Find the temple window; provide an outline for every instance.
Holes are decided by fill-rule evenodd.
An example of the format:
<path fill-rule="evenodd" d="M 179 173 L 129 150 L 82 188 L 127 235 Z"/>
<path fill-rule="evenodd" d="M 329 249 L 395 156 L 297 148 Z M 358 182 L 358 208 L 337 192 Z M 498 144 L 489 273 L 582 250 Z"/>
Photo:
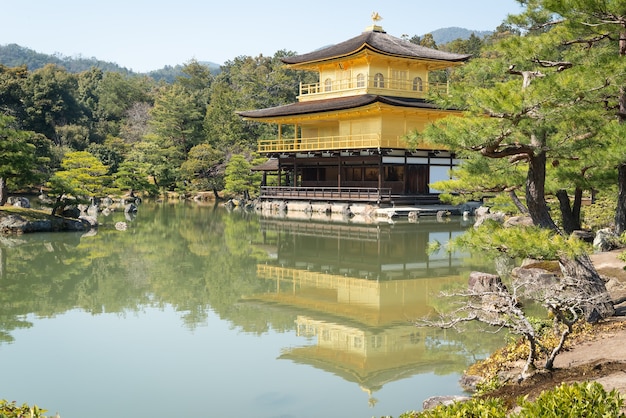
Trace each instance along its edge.
<path fill-rule="evenodd" d="M 419 77 L 415 77 L 413 80 L 413 91 L 417 91 L 422 92 L 423 90 L 423 83 L 421 78 Z"/>
<path fill-rule="evenodd" d="M 327 92 L 331 91 L 332 89 L 332 80 L 329 78 L 327 78 L 324 82 L 324 91 Z"/>
<path fill-rule="evenodd" d="M 384 85 L 384 76 L 381 74 L 383 73 L 376 73 L 374 77 L 374 87 L 382 88 L 386 87 Z"/>
<path fill-rule="evenodd" d="M 365 87 L 365 77 L 363 73 L 359 73 L 357 76 L 357 87 L 360 88 Z"/>

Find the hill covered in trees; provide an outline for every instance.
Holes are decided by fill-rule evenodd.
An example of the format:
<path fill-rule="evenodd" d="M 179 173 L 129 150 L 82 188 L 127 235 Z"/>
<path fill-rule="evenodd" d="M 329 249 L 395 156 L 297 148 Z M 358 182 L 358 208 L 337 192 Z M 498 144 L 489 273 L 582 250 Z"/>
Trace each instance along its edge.
<path fill-rule="evenodd" d="M 100 60 L 94 57 L 75 56 L 71 57 L 65 56 L 58 54 L 46 54 L 15 44 L 8 44 L 6 45 L 0 45 L 0 64 L 9 67 L 17 67 L 25 65 L 31 71 L 43 68 L 46 64 L 54 64 L 64 68 L 71 73 L 79 73 L 95 68 L 107 72 L 115 72 L 127 75 L 140 75 L 125 67 L 122 67 L 115 63 Z M 183 75 L 183 65 L 178 64 L 173 66 L 168 65 L 163 68 L 149 72 L 148 75 L 158 81 L 163 81 L 171 83 L 178 77 Z M 220 69 L 220 64 L 209 62 L 199 62 L 203 65 L 207 66 L 213 74 L 217 74 Z"/>
<path fill-rule="evenodd" d="M 95 68 L 107 72 L 115 72 L 127 75 L 147 75 L 158 81 L 164 81 L 168 83 L 173 83 L 177 77 L 183 76 L 183 70 L 184 64 L 174 64 L 146 73 L 137 73 L 116 63 L 100 60 L 95 57 L 75 56 L 64 56 L 60 54 L 49 54 L 41 53 L 29 48 L 12 43 L 13 44 L 0 45 L 0 64 L 9 67 L 17 67 L 25 65 L 30 72 L 42 68 L 47 64 L 54 64 L 64 68 L 71 73 L 80 73 Z M 478 31 L 457 27 L 449 27 L 436 30 L 430 33 L 437 45 L 443 45 L 458 39 L 465 40 L 469 39 L 471 35 L 481 38 L 490 35 L 493 31 Z M 220 70 L 220 64 L 208 61 L 199 61 L 200 64 L 207 66 L 212 74 L 217 75 Z M 419 38 L 424 38 L 424 34 Z"/>

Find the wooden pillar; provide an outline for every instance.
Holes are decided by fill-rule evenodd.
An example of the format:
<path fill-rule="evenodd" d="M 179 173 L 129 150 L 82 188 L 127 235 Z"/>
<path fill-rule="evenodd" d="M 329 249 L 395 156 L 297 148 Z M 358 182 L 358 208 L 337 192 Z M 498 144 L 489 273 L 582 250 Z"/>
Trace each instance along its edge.
<path fill-rule="evenodd" d="M 380 201 L 382 191 L 383 181 L 383 160 L 382 153 L 378 155 L 378 170 L 379 168 L 378 177 L 378 200 Z"/>
<path fill-rule="evenodd" d="M 298 177 L 297 172 L 298 171 L 297 164 L 297 158 L 294 156 L 293 162 L 294 160 L 293 169 L 293 186 L 294 188 L 298 186 L 297 181 Z"/>
<path fill-rule="evenodd" d="M 338 182 L 337 186 L 339 193 L 341 190 L 341 179 L 342 175 L 341 174 L 342 170 L 341 163 L 341 154 L 339 151 L 338 158 Z"/>
<path fill-rule="evenodd" d="M 414 191 L 409 189 L 411 181 L 409 177 L 411 175 L 410 171 L 410 166 L 408 162 L 408 157 L 405 153 L 404 160 L 404 177 L 403 175 L 404 189 L 405 193 L 413 193 Z"/>

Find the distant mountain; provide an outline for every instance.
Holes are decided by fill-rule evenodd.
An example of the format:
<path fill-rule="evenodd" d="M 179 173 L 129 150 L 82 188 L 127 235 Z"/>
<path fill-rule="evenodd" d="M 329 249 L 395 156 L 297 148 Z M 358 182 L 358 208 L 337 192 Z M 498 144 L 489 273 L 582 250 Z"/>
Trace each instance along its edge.
<path fill-rule="evenodd" d="M 95 58 L 86 58 L 81 56 L 75 57 L 67 57 L 57 54 L 51 55 L 37 52 L 31 49 L 14 44 L 0 45 L 0 64 L 10 67 L 14 67 L 26 65 L 29 70 L 35 70 L 43 67 L 47 64 L 54 64 L 65 67 L 69 72 L 76 73 L 88 70 L 93 67 L 99 68 L 105 71 L 111 71 L 129 74 L 133 72 L 116 64 L 99 60 Z"/>
<path fill-rule="evenodd" d="M 57 54 L 51 55 L 37 52 L 31 49 L 14 44 L 8 44 L 6 45 L 0 45 L 0 64 L 10 67 L 14 67 L 26 65 L 29 71 L 32 71 L 43 67 L 47 64 L 55 64 L 66 68 L 68 72 L 77 73 L 89 70 L 94 67 L 100 69 L 105 72 L 117 72 L 125 74 L 139 74 L 117 64 L 96 59 L 97 58 L 86 58 L 81 56 L 73 57 L 68 57 Z M 174 81 L 177 76 L 182 75 L 182 65 L 166 66 L 164 68 L 150 72 L 146 74 L 158 81 L 162 80 L 168 82 Z M 212 73 L 217 74 L 220 70 L 220 65 L 212 62 L 198 62 L 201 64 L 208 66 Z"/>
<path fill-rule="evenodd" d="M 473 32 L 477 37 L 482 38 L 493 33 L 493 31 L 481 31 L 473 30 L 457 27 L 450 27 L 446 28 L 443 28 L 430 32 L 437 45 L 442 45 L 450 42 L 457 39 L 468 39 Z"/>

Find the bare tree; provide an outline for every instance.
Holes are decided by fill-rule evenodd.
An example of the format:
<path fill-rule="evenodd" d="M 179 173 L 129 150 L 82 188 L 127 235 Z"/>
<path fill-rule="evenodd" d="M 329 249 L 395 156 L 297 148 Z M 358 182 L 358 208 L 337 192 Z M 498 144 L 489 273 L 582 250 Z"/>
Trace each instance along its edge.
<path fill-rule="evenodd" d="M 501 329 L 505 328 L 517 335 L 523 336 L 526 340 L 529 350 L 525 365 L 519 376 L 520 381 L 527 378 L 535 367 L 540 351 L 545 354 L 544 368 L 549 370 L 553 368 L 555 359 L 562 349 L 576 322 L 585 317 L 584 313 L 589 306 L 610 301 L 610 297 L 606 292 L 602 294 L 590 291 L 588 286 L 582 286 L 576 278 L 571 276 L 560 277 L 541 269 L 515 268 L 510 283 L 505 285 L 500 276 L 479 272 L 470 273 L 468 288 L 460 292 L 443 294 L 444 296 L 461 298 L 458 307 L 448 313 L 440 313 L 437 320 L 426 319 L 416 321 L 416 325 L 435 326 L 441 328 L 456 328 L 462 323 L 476 321 Z M 522 307 L 522 301 L 532 301 L 546 308 L 553 318 L 555 331 L 559 337 L 559 342 L 552 350 L 544 346 L 529 318 Z"/>

